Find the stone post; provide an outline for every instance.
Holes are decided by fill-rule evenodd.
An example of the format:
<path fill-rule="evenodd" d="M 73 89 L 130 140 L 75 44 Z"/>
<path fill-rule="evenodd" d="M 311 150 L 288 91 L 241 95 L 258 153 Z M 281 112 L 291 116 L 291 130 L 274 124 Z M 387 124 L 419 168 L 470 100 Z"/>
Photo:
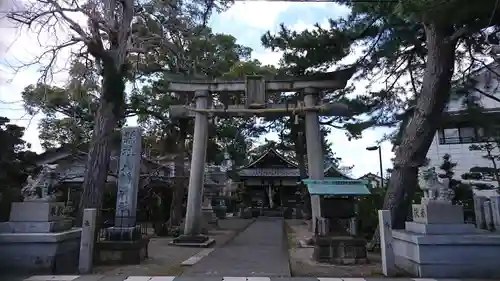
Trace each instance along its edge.
<path fill-rule="evenodd" d="M 492 210 L 491 206 L 491 202 L 488 200 L 483 203 L 484 212 L 485 216 L 485 221 L 486 229 L 490 231 L 493 231 L 494 229 L 494 224 Z"/>
<path fill-rule="evenodd" d="M 194 136 L 189 181 L 187 205 L 184 235 L 189 236 L 198 236 L 201 232 L 201 207 L 203 192 L 206 154 L 208 134 L 208 117 L 206 113 L 195 112 L 195 117 Z M 206 109 L 208 105 L 208 91 L 195 91 L 196 107 L 198 109 Z"/>
<path fill-rule="evenodd" d="M 396 272 L 395 261 L 395 257 L 393 248 L 392 243 L 392 234 L 391 215 L 389 210 L 378 210 L 379 226 L 380 236 L 381 254 L 383 275 L 388 276 L 394 276 Z"/>
<path fill-rule="evenodd" d="M 80 244 L 79 259 L 79 274 L 87 274 L 91 272 L 93 263 L 93 252 L 95 240 L 95 233 L 96 223 L 97 209 L 85 209 L 83 213 L 83 218 L 81 240 Z"/>
<path fill-rule="evenodd" d="M 490 199 L 491 209 L 493 221 L 493 225 L 494 225 L 496 231 L 500 231 L 500 196 L 491 196 Z"/>
<path fill-rule="evenodd" d="M 476 223 L 476 227 L 479 229 L 486 229 L 485 215 L 484 204 L 485 200 L 486 202 L 486 197 L 474 195 L 473 198 L 474 206 L 474 210 Z"/>
<path fill-rule="evenodd" d="M 307 153 L 308 167 L 309 179 L 320 180 L 324 178 L 324 162 L 323 155 L 322 138 L 320 130 L 319 115 L 317 111 L 307 111 L 305 114 L 305 126 Z M 312 232 L 315 234 L 316 220 L 321 217 L 320 195 L 311 195 L 312 223 Z M 316 90 L 311 88 L 306 88 L 304 91 L 304 101 L 306 107 L 311 107 L 317 105 L 317 98 L 318 94 Z"/>

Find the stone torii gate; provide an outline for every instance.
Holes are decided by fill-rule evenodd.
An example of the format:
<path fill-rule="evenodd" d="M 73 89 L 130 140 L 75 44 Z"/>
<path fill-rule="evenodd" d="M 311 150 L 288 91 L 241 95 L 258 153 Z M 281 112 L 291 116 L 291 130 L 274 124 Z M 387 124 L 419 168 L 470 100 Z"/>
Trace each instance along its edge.
<path fill-rule="evenodd" d="M 183 94 L 194 94 L 196 106 L 177 105 L 169 107 L 171 118 L 195 118 L 194 136 L 189 181 L 187 206 L 184 235 L 175 241 L 179 244 L 190 243 L 204 243 L 208 242 L 208 237 L 201 235 L 201 208 L 204 179 L 208 133 L 208 125 L 209 116 L 213 117 L 217 116 L 225 118 L 247 116 L 266 116 L 301 115 L 305 116 L 305 130 L 309 178 L 313 180 L 322 180 L 324 170 L 322 142 L 320 130 L 319 116 L 349 116 L 350 112 L 348 106 L 339 103 L 323 104 L 319 102 L 319 92 L 325 90 L 336 90 L 344 88 L 355 71 L 354 67 L 336 71 L 314 75 L 270 80 L 266 81 L 264 77 L 255 75 L 247 76 L 244 80 L 228 81 L 215 80 L 211 81 L 190 80 L 184 81 L 174 81 L 169 83 L 168 91 Z M 275 92 L 302 92 L 304 97 L 304 105 L 298 104 L 276 104 L 268 102 L 267 94 Z M 223 93 L 229 95 L 245 93 L 246 103 L 224 106 L 218 106 L 208 105 L 211 98 L 211 93 Z M 321 216 L 320 199 L 318 195 L 311 195 L 311 202 L 313 222 Z"/>

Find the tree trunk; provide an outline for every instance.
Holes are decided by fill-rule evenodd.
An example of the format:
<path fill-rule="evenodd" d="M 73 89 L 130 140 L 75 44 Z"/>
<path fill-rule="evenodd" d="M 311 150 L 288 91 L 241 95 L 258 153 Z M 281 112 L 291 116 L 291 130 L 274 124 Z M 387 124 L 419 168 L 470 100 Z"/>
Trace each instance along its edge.
<path fill-rule="evenodd" d="M 183 203 L 186 189 L 185 182 L 186 184 L 185 175 L 185 145 L 186 133 L 184 123 L 183 125 L 181 121 L 177 146 L 178 153 L 174 159 L 175 173 L 175 178 L 171 204 L 170 213 L 169 228 L 180 226 L 183 216 Z"/>
<path fill-rule="evenodd" d="M 428 51 L 425 73 L 422 86 L 413 115 L 404 131 L 401 143 L 396 151 L 394 166 L 384 200 L 383 209 L 391 211 L 392 228 L 397 229 L 404 228 L 407 212 L 411 203 L 411 196 L 417 187 L 418 168 L 424 163 L 427 152 L 431 144 L 440 121 L 445 106 L 450 94 L 450 83 L 454 69 L 456 40 L 450 40 L 453 30 L 447 26 L 441 26 L 434 24 L 424 24 Z M 378 227 L 369 246 L 371 248 L 375 247 L 379 240 L 379 232 Z"/>
<path fill-rule="evenodd" d="M 79 211 L 79 215 L 77 218 L 77 224 L 81 226 L 83 211 L 86 208 L 92 208 L 101 209 L 102 200 L 104 187 L 107 181 L 111 152 L 111 148 L 110 144 L 113 138 L 115 129 L 119 121 L 123 115 L 124 93 L 125 85 L 121 71 L 117 70 L 112 63 L 104 63 L 103 72 L 103 92 L 99 101 L 99 106 L 96 115 L 92 138 L 89 149 L 84 177 L 83 190 L 80 202 Z"/>

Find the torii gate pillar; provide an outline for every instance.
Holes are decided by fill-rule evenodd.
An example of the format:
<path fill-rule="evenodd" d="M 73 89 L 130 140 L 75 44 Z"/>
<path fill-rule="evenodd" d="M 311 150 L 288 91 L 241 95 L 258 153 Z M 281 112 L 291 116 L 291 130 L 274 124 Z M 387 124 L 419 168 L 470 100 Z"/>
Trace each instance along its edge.
<path fill-rule="evenodd" d="M 305 114 L 305 130 L 309 178 L 313 180 L 320 180 L 324 178 L 324 168 L 323 149 L 321 131 L 320 132 L 319 116 L 317 111 L 307 111 Z M 311 195 L 312 223 L 312 231 L 315 233 L 317 219 L 321 217 L 320 195 Z M 312 107 L 317 105 L 318 93 L 316 89 L 310 88 L 304 88 L 304 101 L 306 107 Z"/>
<path fill-rule="evenodd" d="M 193 143 L 192 156 L 190 170 L 187 205 L 185 223 L 184 235 L 188 237 L 194 237 L 201 234 L 201 208 L 204 180 L 206 156 L 208 133 L 208 118 L 207 113 L 201 112 L 195 112 L 195 122 L 193 138 Z M 209 93 L 206 89 L 199 91 L 195 91 L 196 107 L 198 109 L 206 109 L 208 105 L 208 99 Z"/>

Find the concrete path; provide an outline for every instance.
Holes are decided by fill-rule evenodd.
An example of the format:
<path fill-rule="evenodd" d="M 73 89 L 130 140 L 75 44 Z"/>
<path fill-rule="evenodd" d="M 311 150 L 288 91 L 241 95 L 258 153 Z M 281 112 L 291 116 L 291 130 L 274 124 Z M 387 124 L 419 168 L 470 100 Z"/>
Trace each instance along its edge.
<path fill-rule="evenodd" d="M 191 267 L 187 268 L 181 276 L 206 276 L 215 277 L 232 276 L 236 277 L 240 276 L 251 277 L 290 277 L 290 272 L 287 245 L 287 240 L 284 227 L 284 220 L 281 218 L 259 218 L 245 230 L 224 246 L 217 248 L 209 255 Z"/>

